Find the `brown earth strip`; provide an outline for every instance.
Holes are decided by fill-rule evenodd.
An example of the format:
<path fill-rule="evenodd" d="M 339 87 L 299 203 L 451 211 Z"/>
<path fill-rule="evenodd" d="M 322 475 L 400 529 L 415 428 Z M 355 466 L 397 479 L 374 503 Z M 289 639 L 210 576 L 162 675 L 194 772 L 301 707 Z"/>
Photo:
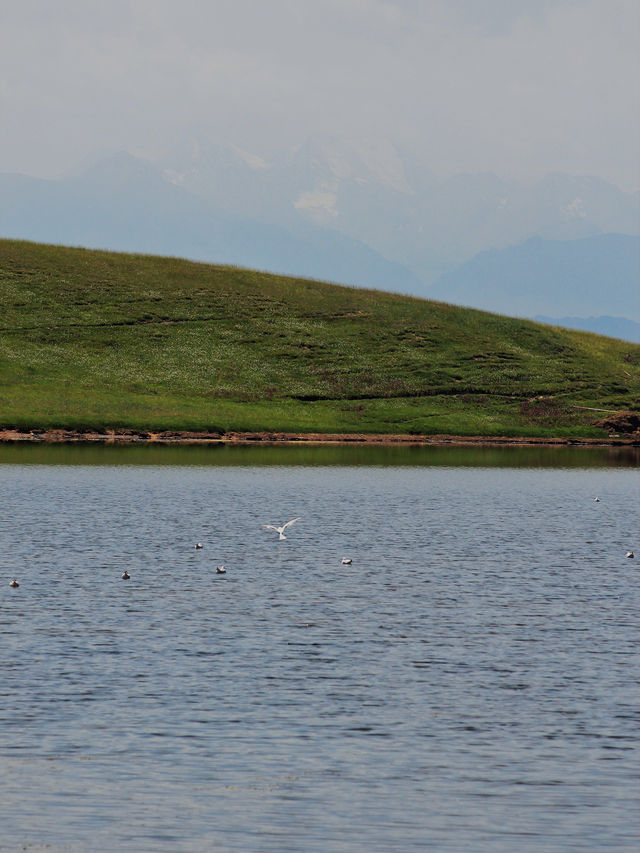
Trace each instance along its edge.
<path fill-rule="evenodd" d="M 385 434 L 331 434 L 262 432 L 258 433 L 232 432 L 228 433 L 175 431 L 164 432 L 108 431 L 102 433 L 65 430 L 39 430 L 23 431 L 10 429 L 0 430 L 0 443 L 18 442 L 51 443 L 155 444 L 198 445 L 221 444 L 259 444 L 266 445 L 301 444 L 325 445 L 329 444 L 394 445 L 512 446 L 640 446 L 640 435 L 611 435 L 605 438 L 474 436 Z"/>

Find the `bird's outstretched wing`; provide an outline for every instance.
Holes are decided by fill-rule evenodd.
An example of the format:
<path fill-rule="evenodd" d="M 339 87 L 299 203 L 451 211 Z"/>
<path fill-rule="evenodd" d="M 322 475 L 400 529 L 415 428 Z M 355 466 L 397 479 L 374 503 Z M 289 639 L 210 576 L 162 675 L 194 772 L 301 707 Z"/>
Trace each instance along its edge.
<path fill-rule="evenodd" d="M 283 524 L 282 530 L 284 530 L 288 528 L 288 527 L 292 525 L 299 520 L 302 517 L 298 517 L 291 520 L 284 525 Z"/>
<path fill-rule="evenodd" d="M 272 530 L 276 532 L 280 532 L 279 528 L 269 524 L 264 524 L 261 526 L 265 529 L 267 529 Z"/>

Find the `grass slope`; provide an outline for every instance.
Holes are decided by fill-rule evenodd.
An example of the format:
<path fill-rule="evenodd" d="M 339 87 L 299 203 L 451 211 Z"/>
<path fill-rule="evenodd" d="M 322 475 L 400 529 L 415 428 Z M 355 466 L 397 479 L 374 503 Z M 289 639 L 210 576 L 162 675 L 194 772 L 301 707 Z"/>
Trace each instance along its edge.
<path fill-rule="evenodd" d="M 600 436 L 605 433 L 591 424 L 602 415 L 575 405 L 611 410 L 640 408 L 640 347 L 617 340 L 418 299 L 169 258 L 119 254 L 0 240 L 0 426 L 24 428 L 342 432 Z"/>

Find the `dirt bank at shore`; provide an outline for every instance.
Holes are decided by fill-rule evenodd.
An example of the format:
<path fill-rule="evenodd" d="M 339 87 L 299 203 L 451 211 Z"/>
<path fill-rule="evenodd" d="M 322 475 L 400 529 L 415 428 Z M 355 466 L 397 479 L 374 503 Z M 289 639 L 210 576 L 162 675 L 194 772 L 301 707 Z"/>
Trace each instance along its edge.
<path fill-rule="evenodd" d="M 82 432 L 67 430 L 37 430 L 23 431 L 10 429 L 0 430 L 0 442 L 69 443 L 134 444 L 183 444 L 198 445 L 221 444 L 261 444 L 265 445 L 300 444 L 360 444 L 383 445 L 534 446 L 640 446 L 639 436 L 612 435 L 604 438 L 473 436 L 439 435 L 408 435 L 284 433 L 274 432 L 246 433 L 242 432 L 220 433 L 176 431 L 160 432 L 119 431 L 91 432 Z"/>

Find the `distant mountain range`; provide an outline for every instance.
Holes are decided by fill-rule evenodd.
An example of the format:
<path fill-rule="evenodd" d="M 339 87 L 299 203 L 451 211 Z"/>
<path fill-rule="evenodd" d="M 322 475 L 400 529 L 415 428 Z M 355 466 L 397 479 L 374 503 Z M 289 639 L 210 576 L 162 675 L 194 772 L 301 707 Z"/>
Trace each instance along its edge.
<path fill-rule="evenodd" d="M 602 317 L 620 318 L 617 328 L 635 334 L 624 322 L 640 322 L 638 244 L 640 229 L 640 195 L 627 193 L 597 178 L 554 174 L 529 187 L 485 173 L 438 178 L 385 142 L 369 143 L 321 136 L 269 160 L 231 145 L 189 139 L 155 164 L 121 152 L 70 178 L 46 180 L 18 175 L 0 175 L 0 236 L 123 251 L 172 255 L 413 294 L 525 317 L 573 318 L 571 323 L 605 322 Z"/>
<path fill-rule="evenodd" d="M 181 188 L 167 182 L 152 164 L 123 153 L 104 161 L 77 177 L 57 180 L 46 180 L 17 175 L 0 175 L 0 236 L 50 243 L 141 253 L 178 256 L 194 260 L 234 265 L 361 286 L 413 293 L 422 286 L 419 279 L 407 269 L 383 257 L 365 244 L 334 231 L 310 227 L 302 223 L 295 231 L 225 211 Z"/>
<path fill-rule="evenodd" d="M 537 236 L 547 239 L 570 240 L 605 233 L 640 234 L 640 195 L 625 192 L 599 178 L 552 173 L 530 187 L 486 173 L 462 174 L 440 179 L 386 141 L 342 140 L 328 136 L 315 136 L 302 145 L 269 160 L 227 144 L 187 140 L 160 163 L 168 180 L 233 212 L 289 227 L 302 221 L 336 231 L 371 246 L 387 258 L 407 267 L 426 284 L 485 250 L 506 248 Z"/>
<path fill-rule="evenodd" d="M 590 331 L 595 333 L 628 341 L 640 343 L 640 323 L 618 317 L 601 316 L 597 317 L 564 317 L 554 318 L 541 315 L 531 318 L 539 322 L 573 329 Z"/>
<path fill-rule="evenodd" d="M 594 324 L 613 329 L 611 323 L 601 318 L 624 318 L 629 321 L 640 322 L 640 237 L 616 234 L 606 234 L 577 240 L 562 241 L 534 238 L 518 246 L 483 252 L 467 263 L 441 277 L 430 289 L 430 295 L 435 299 L 494 312 L 532 318 L 543 314 L 551 318 L 573 317 L 570 326 L 592 330 Z M 618 332 L 625 329 L 624 324 L 617 324 Z M 633 332 L 633 327 L 626 326 L 626 332 Z M 560 319 L 552 319 L 556 324 L 562 325 Z"/>

